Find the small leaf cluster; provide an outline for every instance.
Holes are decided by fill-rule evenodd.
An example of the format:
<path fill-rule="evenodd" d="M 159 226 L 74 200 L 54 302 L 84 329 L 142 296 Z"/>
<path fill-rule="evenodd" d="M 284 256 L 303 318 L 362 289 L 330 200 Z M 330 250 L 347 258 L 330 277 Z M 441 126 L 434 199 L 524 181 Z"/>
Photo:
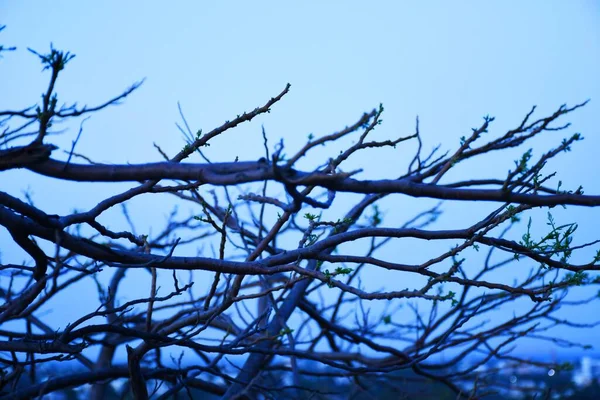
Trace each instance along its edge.
<path fill-rule="evenodd" d="M 570 246 L 572 242 L 574 233 L 577 229 L 577 224 L 573 223 L 557 226 L 551 213 L 549 211 L 547 215 L 548 220 L 547 224 L 552 230 L 548 233 L 537 242 L 532 239 L 531 231 L 532 219 L 528 219 L 527 232 L 523 234 L 522 239 L 519 243 L 530 250 L 538 252 L 551 257 L 555 255 L 560 255 L 559 262 L 566 263 L 572 254 L 572 250 Z M 519 258 L 518 254 L 515 254 L 515 259 Z"/>
<path fill-rule="evenodd" d="M 332 278 L 338 275 L 346 275 L 350 274 L 353 270 L 352 268 L 344 267 L 337 267 L 334 272 L 330 272 L 327 268 L 324 273 L 325 275 L 325 280 L 329 288 L 333 288 L 334 286 L 332 280 Z"/>

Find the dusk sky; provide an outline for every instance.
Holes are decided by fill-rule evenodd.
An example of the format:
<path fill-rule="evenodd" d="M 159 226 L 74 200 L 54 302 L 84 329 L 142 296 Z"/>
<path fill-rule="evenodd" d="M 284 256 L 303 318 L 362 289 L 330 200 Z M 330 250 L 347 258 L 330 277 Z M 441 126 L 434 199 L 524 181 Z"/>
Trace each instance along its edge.
<path fill-rule="evenodd" d="M 589 104 L 560 121 L 573 123 L 568 131 L 552 132 L 515 151 L 494 154 L 462 166 L 447 177 L 448 181 L 469 178 L 504 178 L 516 160 L 532 145 L 535 158 L 577 131 L 586 139 L 574 145 L 572 151 L 554 158 L 545 171 L 556 171 L 566 190 L 583 186 L 586 194 L 600 194 L 600 130 L 600 2 L 594 0 L 562 1 L 314 1 L 292 2 L 269 1 L 177 2 L 131 1 L 74 2 L 60 1 L 44 2 L 0 0 L 1 45 L 18 47 L 0 58 L 0 109 L 20 109 L 38 102 L 49 77 L 28 47 L 43 53 L 52 45 L 76 55 L 61 76 L 57 89 L 60 102 L 94 105 L 116 95 L 136 81 L 146 79 L 141 88 L 120 105 L 95 114 L 85 122 L 77 151 L 103 163 L 138 163 L 162 160 L 153 143 L 172 156 L 186 143 L 174 123 L 179 122 L 178 101 L 193 129 L 209 130 L 264 103 L 290 83 L 292 91 L 267 114 L 216 139 L 207 152 L 212 161 L 255 160 L 263 155 L 261 125 L 269 135 L 271 147 L 282 137 L 289 154 L 300 148 L 311 133 L 317 137 L 341 129 L 381 103 L 385 108 L 382 125 L 375 133 L 378 140 L 413 134 L 417 115 L 426 151 L 440 143 L 444 150 L 455 151 L 461 136 L 469 135 L 487 114 L 497 117 L 487 135 L 497 136 L 518 125 L 534 104 L 537 117 L 549 115 L 564 103 L 571 106 L 591 98 Z M 1 173 L 0 189 L 23 199 L 27 189 L 36 205 L 51 215 L 92 208 L 98 201 L 134 184 L 63 183 L 22 170 Z M 364 168 L 360 178 L 392 178 L 405 170 L 417 147 L 412 142 L 395 150 L 370 150 L 348 162 L 344 169 Z M 561 223 L 578 221 L 577 244 L 599 238 L 600 209 L 572 208 L 552 210 Z M 130 211 L 140 233 L 151 230 L 156 221 L 164 222 L 172 200 L 143 197 L 132 202 Z M 445 204 L 438 228 L 461 227 L 490 211 L 495 205 Z M 435 201 L 417 201 L 395 197 L 381 204 L 388 225 L 400 224 Z M 56 316 L 57 326 L 90 310 L 90 303 L 57 297 L 54 307 L 68 303 L 73 316 Z M 74 120 L 63 134 L 51 137 L 49 141 L 68 151 L 82 121 Z M 0 245 L 1 262 L 20 262 L 27 258 L 19 249 Z M 596 343 L 600 328 L 564 333 L 570 337 Z M 128 228 L 116 209 L 102 218 L 115 230 Z M 320 149 L 318 160 L 304 159 L 299 167 L 313 168 L 338 147 Z M 569 312 L 578 321 L 600 316 L 596 308 Z M 0 228 L 0 243 L 11 243 L 8 233 Z M 413 262 L 425 258 L 414 252 L 402 259 Z M 545 210 L 534 231 L 545 230 Z M 90 283 L 80 286 L 79 297 L 94 286 Z M 384 286 L 384 276 L 365 277 Z M 432 248 L 425 244 L 415 247 L 417 252 Z M 513 281 L 511 269 L 507 269 L 506 281 Z M 66 156 L 57 151 L 52 155 L 65 160 Z M 396 249 L 384 254 L 392 258 Z"/>

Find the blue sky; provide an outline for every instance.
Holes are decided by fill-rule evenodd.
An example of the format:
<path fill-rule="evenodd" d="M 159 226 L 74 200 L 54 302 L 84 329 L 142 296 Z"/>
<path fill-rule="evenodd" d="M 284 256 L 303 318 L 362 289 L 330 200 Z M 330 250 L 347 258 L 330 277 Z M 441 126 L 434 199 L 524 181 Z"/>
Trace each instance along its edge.
<path fill-rule="evenodd" d="M 115 95 L 135 81 L 147 78 L 141 89 L 120 106 L 103 111 L 86 122 L 77 150 L 100 162 L 135 163 L 160 160 L 152 144 L 156 143 L 172 155 L 185 144 L 174 123 L 179 120 L 176 104 L 180 102 L 193 129 L 210 129 L 263 103 L 291 83 L 291 92 L 271 113 L 214 141 L 209 154 L 214 161 L 262 157 L 261 123 L 274 143 L 282 137 L 290 152 L 304 144 L 308 134 L 323 135 L 355 122 L 363 112 L 383 104 L 386 109 L 377 139 L 411 134 L 418 114 L 426 150 L 441 142 L 443 149 L 454 149 L 461 137 L 480 124 L 485 114 L 496 116 L 489 135 L 498 135 L 518 124 L 534 103 L 540 116 L 550 113 L 564 103 L 571 105 L 592 98 L 586 107 L 567 117 L 573 128 L 568 133 L 581 132 L 586 140 L 552 162 L 548 169 L 560 171 L 559 177 L 569 189 L 582 185 L 587 193 L 600 194 L 600 185 L 597 181 L 600 109 L 600 3 L 596 1 L 438 1 L 170 2 L 137 1 L 71 2 L 0 1 L 0 23 L 8 26 L 0 35 L 1 44 L 18 46 L 18 52 L 5 54 L 0 63 L 0 109 L 26 107 L 38 100 L 48 81 L 36 59 L 25 47 L 42 52 L 53 46 L 77 54 L 61 78 L 57 89 L 61 101 L 93 105 Z M 129 186 L 58 183 L 25 171 L 2 173 L 2 188 L 17 196 L 29 188 L 36 203 L 50 214 L 93 207 L 103 197 Z M 365 168 L 364 177 L 391 177 L 404 169 L 415 148 L 412 144 L 397 150 L 369 151 L 349 162 L 346 168 Z M 527 147 L 511 153 L 495 154 L 458 169 L 451 177 L 502 177 Z M 557 214 L 580 223 L 580 242 L 596 238 L 600 210 L 572 208 Z M 130 211 L 143 232 L 151 227 L 152 215 L 163 219 L 168 212 L 161 200 L 143 198 Z M 445 205 L 440 227 L 464 224 L 465 213 L 477 217 L 490 209 L 461 203 Z M 424 202 L 408 202 L 399 207 L 397 198 L 382 205 L 392 223 L 403 221 L 422 208 Z M 545 136 L 533 143 L 535 157 L 561 141 L 566 131 Z M 67 150 L 79 129 L 77 120 L 65 134 L 52 138 L 52 142 Z M 22 257 L 17 250 L 1 248 L 3 260 Z M 117 230 L 122 222 L 114 212 L 104 218 Z M 587 340 L 600 331 L 572 334 Z M 64 194 L 69 192 L 77 201 L 65 201 Z M 310 159 L 300 164 L 307 167 L 318 161 Z M 8 238 L 2 230 L 0 240 Z"/>

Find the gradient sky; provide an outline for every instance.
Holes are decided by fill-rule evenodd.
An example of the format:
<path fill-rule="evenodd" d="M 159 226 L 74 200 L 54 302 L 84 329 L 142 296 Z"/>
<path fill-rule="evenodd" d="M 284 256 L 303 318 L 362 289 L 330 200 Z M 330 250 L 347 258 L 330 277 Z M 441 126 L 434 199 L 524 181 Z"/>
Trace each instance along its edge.
<path fill-rule="evenodd" d="M 0 43 L 18 47 L 18 52 L 6 53 L 0 63 L 0 109 L 18 109 L 37 102 L 48 81 L 37 60 L 26 48 L 47 52 L 51 41 L 55 47 L 77 54 L 60 79 L 57 89 L 61 101 L 93 105 L 115 95 L 136 81 L 146 77 L 145 84 L 122 105 L 106 110 L 87 121 L 77 150 L 99 162 L 136 163 L 161 160 L 152 143 L 160 145 L 169 155 L 179 151 L 185 143 L 174 124 L 179 119 L 176 102 L 180 102 L 193 129 L 210 129 L 265 102 L 291 82 L 291 93 L 269 113 L 214 141 L 208 154 L 214 161 L 251 160 L 262 157 L 261 123 L 274 143 L 282 137 L 290 153 L 304 144 L 308 134 L 324 135 L 355 122 L 363 112 L 383 104 L 386 111 L 375 139 L 412 135 L 418 114 L 426 151 L 440 142 L 443 149 L 455 150 L 459 138 L 481 124 L 484 114 L 497 117 L 489 132 L 496 136 L 517 125 L 534 104 L 538 106 L 538 116 L 547 116 L 564 103 L 572 105 L 591 98 L 590 104 L 562 121 L 572 123 L 571 131 L 551 133 L 531 143 L 538 156 L 574 132 L 581 132 L 586 139 L 552 162 L 547 170 L 557 170 L 566 188 L 574 189 L 581 184 L 587 194 L 600 194 L 599 171 L 600 72 L 600 1 L 405 1 L 201 2 L 106 1 L 100 2 L 41 2 L 0 0 L 0 23 L 8 26 L 0 35 Z M 0 188 L 22 198 L 28 188 L 35 203 L 47 212 L 61 214 L 94 206 L 101 198 L 130 186 L 60 183 L 23 171 L 2 172 Z M 397 150 L 370 151 L 346 164 L 346 169 L 365 168 L 364 177 L 392 177 L 404 169 L 415 148 L 412 144 Z M 458 169 L 448 177 L 503 177 L 528 146 L 511 153 L 494 154 Z M 561 222 L 577 221 L 580 225 L 578 243 L 596 239 L 600 210 L 569 207 L 566 211 L 556 210 Z M 153 214 L 162 221 L 169 210 L 160 199 L 144 199 L 129 209 L 141 232 L 150 229 Z M 464 226 L 465 214 L 483 216 L 491 207 L 462 203 L 443 205 L 446 212 L 438 227 Z M 390 223 L 405 221 L 428 202 L 409 202 L 400 206 L 397 198 L 382 205 Z M 78 131 L 79 121 L 75 121 L 64 134 L 50 141 L 67 150 Z M 23 256 L 17 249 L 0 247 L 3 262 L 23 260 Z M 103 219 L 116 230 L 126 227 L 116 211 Z M 600 328 L 593 331 L 567 333 L 576 339 L 591 340 L 600 334 Z M 83 303 L 70 308 L 76 314 L 90 310 Z M 582 310 L 575 318 L 587 319 L 591 310 Z M 0 244 L 8 240 L 7 232 L 0 230 Z M 303 160 L 302 166 L 310 166 L 316 160 Z M 382 282 L 382 276 L 369 277 Z"/>

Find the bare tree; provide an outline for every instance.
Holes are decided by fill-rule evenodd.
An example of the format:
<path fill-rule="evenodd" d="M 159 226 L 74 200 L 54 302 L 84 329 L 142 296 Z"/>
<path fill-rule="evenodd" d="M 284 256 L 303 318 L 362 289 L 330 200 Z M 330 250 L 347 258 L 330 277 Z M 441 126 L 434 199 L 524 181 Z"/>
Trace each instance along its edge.
<path fill-rule="evenodd" d="M 561 307 L 590 304 L 597 296 L 567 298 L 572 287 L 599 284 L 588 272 L 599 270 L 600 252 L 586 263 L 573 263 L 576 253 L 597 243 L 573 244 L 574 223 L 560 224 L 548 213 L 548 221 L 516 224 L 530 213 L 559 206 L 600 206 L 600 197 L 547 186 L 554 174 L 545 173 L 546 164 L 582 138 L 574 133 L 535 159 L 528 150 L 505 177 L 451 181 L 446 174 L 458 165 L 497 151 L 519 147 L 537 136 L 569 128 L 558 120 L 586 104 L 560 107 L 551 116 L 534 117 L 535 107 L 512 129 L 501 135 L 487 133 L 494 119 L 489 117 L 453 150 L 424 152 L 418 122 L 413 133 L 393 140 L 371 140 L 372 133 L 380 123 L 383 107 L 374 109 L 340 131 L 319 137 L 310 136 L 304 146 L 285 157 L 283 141 L 271 146 L 263 129 L 264 159 L 210 163 L 210 141 L 270 110 L 287 95 L 290 85 L 263 104 L 208 132 L 194 131 L 183 116 L 179 126 L 188 143 L 174 156 L 156 146 L 164 162 L 113 165 L 101 164 L 75 150 L 80 133 L 62 156 L 50 140 L 56 125 L 90 115 L 120 102 L 140 87 L 140 82 L 98 106 L 61 105 L 54 86 L 72 55 L 52 48 L 47 54 L 35 53 L 51 76 L 40 103 L 22 110 L 0 110 L 0 171 L 22 168 L 47 178 L 83 182 L 130 182 L 131 188 L 101 200 L 93 209 L 51 216 L 31 202 L 0 191 L 0 224 L 32 261 L 1 264 L 0 305 L 0 397 L 24 399 L 91 384 L 85 398 L 100 399 L 114 395 L 113 382 L 127 382 L 117 390 L 120 397 L 167 399 L 185 392 L 191 398 L 199 392 L 233 398 L 330 398 L 374 395 L 373 381 L 405 394 L 413 379 L 441 383 L 459 398 L 479 398 L 499 388 L 479 367 L 493 360 L 558 369 L 567 367 L 518 357 L 512 351 L 517 341 L 528 338 L 563 346 L 584 346 L 553 334 L 555 326 L 590 327 L 596 323 L 577 324 L 556 314 Z M 442 207 L 426 208 L 400 226 L 386 225 L 378 202 L 389 196 L 494 204 L 486 218 L 447 230 L 434 229 Z M 344 162 L 364 150 L 417 144 L 414 157 L 390 179 L 360 180 L 358 171 L 342 171 Z M 187 215 L 174 209 L 167 223 L 151 235 L 139 235 L 125 205 L 143 194 L 172 197 L 178 204 L 192 204 L 200 213 Z M 80 283 L 91 280 L 97 283 L 98 305 L 65 326 L 58 326 L 43 312 L 61 292 L 77 297 Z M 428 242 L 432 249 L 417 264 L 406 263 L 401 252 L 384 252 L 408 240 Z M 126 275 L 135 269 L 148 274 L 147 296 L 120 302 L 135 282 Z M 97 221 L 108 209 L 119 205 L 131 228 L 120 232 Z M 350 136 L 355 141 L 339 153 L 320 161 L 313 156 L 314 148 L 341 143 Z M 312 378 L 346 382 L 343 393 L 310 384 Z M 372 288 L 361 280 L 381 272 L 386 278 L 381 287 Z M 78 365 L 49 376 L 45 365 Z M 304 156 L 319 166 L 307 171 L 296 167 Z M 200 256 L 180 255 L 202 246 L 208 250 Z M 537 224 L 549 228 L 540 239 L 532 232 Z M 516 310 L 510 316 L 497 311 L 511 307 Z M 398 371 L 410 371 L 410 378 L 399 378 Z M 192 157 L 203 159 L 201 163 L 185 162 Z M 107 285 L 98 277 L 110 273 Z M 402 306 L 412 314 L 397 312 Z"/>

